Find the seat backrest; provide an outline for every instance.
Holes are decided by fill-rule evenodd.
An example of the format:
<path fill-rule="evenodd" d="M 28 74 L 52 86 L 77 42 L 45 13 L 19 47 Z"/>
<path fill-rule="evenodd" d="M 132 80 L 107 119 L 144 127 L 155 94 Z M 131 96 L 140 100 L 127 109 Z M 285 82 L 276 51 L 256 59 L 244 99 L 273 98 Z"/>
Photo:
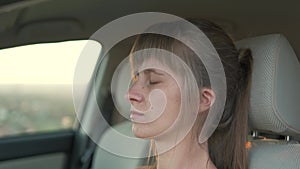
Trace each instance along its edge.
<path fill-rule="evenodd" d="M 274 34 L 241 40 L 236 43 L 238 48 L 251 48 L 253 56 L 253 72 L 249 115 L 250 129 L 254 131 L 256 139 L 252 141 L 252 146 L 249 155 L 249 169 L 291 169 L 300 168 L 300 144 L 297 144 L 297 140 L 293 142 L 287 139 L 295 138 L 299 138 L 300 132 L 300 66 L 298 58 L 287 40 L 283 35 L 277 34 Z M 266 133 L 270 135 L 285 136 L 286 140 L 280 140 L 268 139 L 264 137 L 259 138 L 257 133 Z"/>
<path fill-rule="evenodd" d="M 127 121 L 119 124 L 108 129 L 104 133 L 99 141 L 97 148 L 96 146 L 95 154 L 93 160 L 92 169 L 133 169 L 139 166 L 142 166 L 147 158 L 149 149 L 149 142 L 146 140 L 135 138 L 133 137 L 131 123 Z"/>

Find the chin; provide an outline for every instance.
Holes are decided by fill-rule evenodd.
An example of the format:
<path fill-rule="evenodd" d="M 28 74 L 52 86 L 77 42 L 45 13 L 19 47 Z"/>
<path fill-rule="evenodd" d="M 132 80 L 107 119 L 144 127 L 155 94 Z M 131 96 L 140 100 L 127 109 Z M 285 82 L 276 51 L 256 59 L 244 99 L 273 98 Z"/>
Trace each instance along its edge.
<path fill-rule="evenodd" d="M 147 124 L 135 123 L 133 123 L 132 126 L 132 131 L 135 137 L 144 139 L 148 139 L 151 138 L 157 134 L 153 129 L 152 127 Z"/>

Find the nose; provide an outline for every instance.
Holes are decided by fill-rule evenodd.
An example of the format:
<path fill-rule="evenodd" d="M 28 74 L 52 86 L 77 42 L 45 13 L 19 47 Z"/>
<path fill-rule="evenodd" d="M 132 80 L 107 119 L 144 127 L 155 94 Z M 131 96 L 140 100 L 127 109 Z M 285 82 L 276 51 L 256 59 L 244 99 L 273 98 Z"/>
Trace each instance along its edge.
<path fill-rule="evenodd" d="M 140 85 L 142 84 L 136 83 L 132 85 L 128 92 L 128 98 L 129 102 L 133 105 L 137 103 L 140 103 L 144 101 L 144 95 L 142 93 L 143 87 Z"/>

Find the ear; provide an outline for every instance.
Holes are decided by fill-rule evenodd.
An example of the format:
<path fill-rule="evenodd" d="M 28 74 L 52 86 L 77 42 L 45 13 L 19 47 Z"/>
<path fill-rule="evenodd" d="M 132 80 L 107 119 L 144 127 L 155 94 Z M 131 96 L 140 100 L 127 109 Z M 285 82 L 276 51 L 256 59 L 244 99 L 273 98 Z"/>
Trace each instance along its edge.
<path fill-rule="evenodd" d="M 199 113 L 205 112 L 205 111 L 209 110 L 210 107 L 214 104 L 215 98 L 216 97 L 214 91 L 212 89 L 206 88 L 202 88 L 200 91 L 200 106 Z"/>

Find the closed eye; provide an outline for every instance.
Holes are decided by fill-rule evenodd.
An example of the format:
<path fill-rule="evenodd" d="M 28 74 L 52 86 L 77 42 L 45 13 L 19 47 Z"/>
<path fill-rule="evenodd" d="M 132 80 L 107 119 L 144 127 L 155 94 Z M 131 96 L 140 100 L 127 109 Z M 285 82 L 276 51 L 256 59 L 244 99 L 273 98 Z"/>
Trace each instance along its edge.
<path fill-rule="evenodd" d="M 149 84 L 152 85 L 159 84 L 161 82 L 159 81 L 150 81 Z"/>

